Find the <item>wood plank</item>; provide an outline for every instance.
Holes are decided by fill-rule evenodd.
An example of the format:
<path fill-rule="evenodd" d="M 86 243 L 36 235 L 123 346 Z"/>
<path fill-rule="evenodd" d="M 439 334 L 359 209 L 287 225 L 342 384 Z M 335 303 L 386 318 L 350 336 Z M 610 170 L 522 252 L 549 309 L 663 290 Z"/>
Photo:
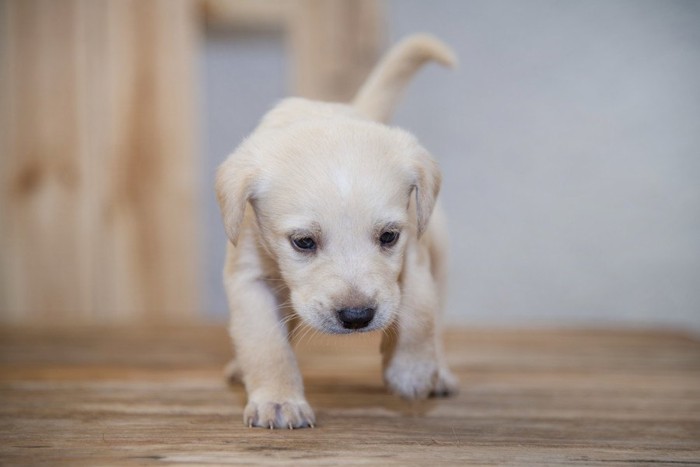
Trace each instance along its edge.
<path fill-rule="evenodd" d="M 81 249 L 85 239 L 84 178 L 79 132 L 77 36 L 76 2 L 32 1 L 3 1 L 2 31 L 4 47 L 2 57 L 3 81 L 2 111 L 4 124 L 2 197 L 2 258 L 0 262 L 4 287 L 0 296 L 1 317 L 11 321 L 21 319 L 25 313 L 31 313 L 39 321 L 57 314 L 69 318 L 83 314 L 87 308 L 86 270 Z"/>
<path fill-rule="evenodd" d="M 287 27 L 290 4 L 289 0 L 201 0 L 201 7 L 207 28 L 214 31 L 229 31 L 240 33 L 258 34 L 262 32 L 284 32 Z"/>
<path fill-rule="evenodd" d="M 91 82 L 101 87 L 97 92 L 97 98 L 88 97 L 88 121 L 97 122 L 103 138 L 94 140 L 91 153 L 97 158 L 95 191 L 100 203 L 95 214 L 99 221 L 91 237 L 95 243 L 95 308 L 100 317 L 97 322 L 178 320 L 194 318 L 198 300 L 198 254 L 196 237 L 197 163 L 195 147 L 194 71 L 197 35 L 196 4 L 188 0 L 126 1 L 107 1 L 93 16 L 100 18 L 94 28 L 105 54 L 86 53 L 94 62 L 87 73 Z"/>
<path fill-rule="evenodd" d="M 407 403 L 385 393 L 380 378 L 377 336 L 340 337 L 308 336 L 297 347 L 310 403 L 317 409 L 317 429 L 273 431 L 243 428 L 241 419 L 245 396 L 241 386 L 227 387 L 220 372 L 230 353 L 224 326 L 183 328 L 0 329 L 0 464 L 93 465 L 196 464 L 292 465 L 307 463 L 326 465 L 427 465 L 439 462 L 451 465 L 521 465 L 700 464 L 700 340 L 677 333 L 630 331 L 554 331 L 454 330 L 447 337 L 448 358 L 461 379 L 461 393 L 454 398 Z"/>
<path fill-rule="evenodd" d="M 195 0 L 62 0 L 3 0 L 0 4 L 0 73 L 2 174 L 0 196 L 0 323 L 66 322 L 124 322 L 193 319 L 197 305 L 196 176 L 194 104 L 194 70 L 198 20 Z"/>

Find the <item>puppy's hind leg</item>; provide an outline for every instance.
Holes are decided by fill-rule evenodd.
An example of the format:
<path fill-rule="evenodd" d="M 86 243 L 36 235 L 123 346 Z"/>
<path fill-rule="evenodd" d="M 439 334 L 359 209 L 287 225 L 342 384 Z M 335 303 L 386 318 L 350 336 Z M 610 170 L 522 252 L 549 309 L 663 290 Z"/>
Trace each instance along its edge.
<path fill-rule="evenodd" d="M 227 364 L 224 368 L 224 375 L 226 380 L 230 383 L 237 383 L 242 382 L 242 373 L 239 366 L 236 358 L 234 356 Z"/>

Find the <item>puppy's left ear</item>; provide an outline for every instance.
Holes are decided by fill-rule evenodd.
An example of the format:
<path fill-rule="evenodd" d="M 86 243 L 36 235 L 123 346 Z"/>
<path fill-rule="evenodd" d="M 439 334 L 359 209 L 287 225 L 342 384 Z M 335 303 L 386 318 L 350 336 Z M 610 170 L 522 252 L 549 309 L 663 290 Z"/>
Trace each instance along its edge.
<path fill-rule="evenodd" d="M 237 245 L 241 224 L 243 220 L 247 203 L 252 198 L 255 184 L 257 171 L 252 163 L 252 157 L 243 149 L 239 149 L 217 168 L 215 189 L 226 233 L 233 245 Z"/>
<path fill-rule="evenodd" d="M 417 218 L 417 227 L 418 237 L 420 238 L 427 228 L 432 213 L 441 187 L 441 173 L 436 161 L 432 157 L 426 150 L 421 148 L 412 156 L 411 166 L 412 188 L 415 193 L 416 198 Z"/>

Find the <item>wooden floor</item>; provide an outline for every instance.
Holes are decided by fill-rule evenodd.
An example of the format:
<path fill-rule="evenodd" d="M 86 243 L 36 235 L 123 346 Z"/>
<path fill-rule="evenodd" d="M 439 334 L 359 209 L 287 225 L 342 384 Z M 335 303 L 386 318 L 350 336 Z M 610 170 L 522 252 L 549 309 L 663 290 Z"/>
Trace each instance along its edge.
<path fill-rule="evenodd" d="M 410 404 L 386 394 L 381 383 L 376 335 L 360 338 L 318 337 L 301 343 L 299 351 L 309 401 L 316 411 L 317 428 L 290 431 L 243 428 L 243 388 L 226 386 L 220 373 L 230 354 L 224 326 L 207 328 L 32 331 L 0 330 L 0 465 L 36 464 L 53 465 L 241 464 L 288 465 L 463 465 L 467 464 L 526 465 L 646 465 L 700 465 L 700 341 L 680 334 L 659 332 L 527 331 L 452 331 L 448 337 L 449 360 L 461 380 L 461 394 L 453 398 Z"/>

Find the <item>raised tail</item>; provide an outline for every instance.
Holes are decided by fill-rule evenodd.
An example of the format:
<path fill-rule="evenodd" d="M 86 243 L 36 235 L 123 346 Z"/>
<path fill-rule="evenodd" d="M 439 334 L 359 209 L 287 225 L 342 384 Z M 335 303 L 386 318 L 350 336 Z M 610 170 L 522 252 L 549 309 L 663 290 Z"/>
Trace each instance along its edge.
<path fill-rule="evenodd" d="M 392 48 L 374 69 L 355 97 L 352 104 L 362 115 L 381 122 L 387 122 L 391 117 L 397 103 L 411 78 L 424 63 L 433 60 L 445 66 L 453 68 L 457 64 L 457 60 L 451 49 L 437 38 L 427 34 L 416 34 L 404 39 Z"/>

